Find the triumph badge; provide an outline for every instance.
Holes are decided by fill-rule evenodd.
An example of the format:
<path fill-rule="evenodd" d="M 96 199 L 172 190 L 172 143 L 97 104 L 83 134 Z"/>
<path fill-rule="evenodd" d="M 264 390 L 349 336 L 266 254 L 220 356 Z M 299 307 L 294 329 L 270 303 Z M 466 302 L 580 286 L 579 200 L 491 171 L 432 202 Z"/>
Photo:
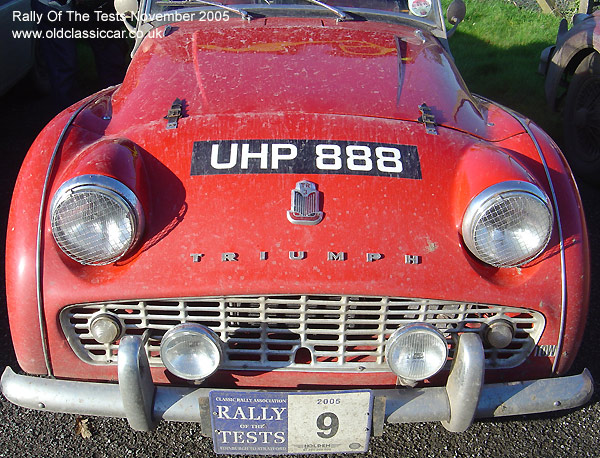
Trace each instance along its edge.
<path fill-rule="evenodd" d="M 291 197 L 291 209 L 287 213 L 287 217 L 290 222 L 294 224 L 305 225 L 315 225 L 322 221 L 323 217 L 323 213 L 320 209 L 320 200 L 319 193 L 315 184 L 309 181 L 304 180 L 296 183 L 296 188 L 292 190 Z"/>

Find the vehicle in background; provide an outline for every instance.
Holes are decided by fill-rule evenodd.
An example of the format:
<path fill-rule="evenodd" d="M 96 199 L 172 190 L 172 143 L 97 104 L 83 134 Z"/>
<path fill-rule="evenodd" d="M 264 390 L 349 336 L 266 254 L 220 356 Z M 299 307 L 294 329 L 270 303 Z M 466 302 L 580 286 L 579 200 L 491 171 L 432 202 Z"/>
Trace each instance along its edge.
<path fill-rule="evenodd" d="M 573 25 L 569 30 L 566 19 L 561 22 L 557 36 L 556 45 L 548 48 L 542 53 L 540 71 L 546 75 L 545 90 L 548 104 L 552 109 L 561 111 L 563 120 L 563 151 L 576 175 L 597 183 L 600 172 L 600 10 L 590 14 L 578 14 L 574 16 Z"/>

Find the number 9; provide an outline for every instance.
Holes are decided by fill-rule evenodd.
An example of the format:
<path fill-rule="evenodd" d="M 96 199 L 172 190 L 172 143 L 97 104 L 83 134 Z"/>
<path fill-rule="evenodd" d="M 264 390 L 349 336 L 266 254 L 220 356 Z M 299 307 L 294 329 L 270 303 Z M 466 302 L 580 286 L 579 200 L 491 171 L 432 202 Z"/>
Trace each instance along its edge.
<path fill-rule="evenodd" d="M 325 412 L 320 415 L 317 419 L 317 426 L 321 431 L 317 432 L 318 436 L 325 439 L 333 437 L 338 432 L 339 426 L 339 419 L 334 413 L 330 412 Z"/>

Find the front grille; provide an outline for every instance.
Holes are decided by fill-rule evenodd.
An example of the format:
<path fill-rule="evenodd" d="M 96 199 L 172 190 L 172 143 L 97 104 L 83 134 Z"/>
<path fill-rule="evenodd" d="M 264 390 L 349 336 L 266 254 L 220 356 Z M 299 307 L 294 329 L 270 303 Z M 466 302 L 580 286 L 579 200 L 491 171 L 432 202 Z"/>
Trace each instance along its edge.
<path fill-rule="evenodd" d="M 455 334 L 465 332 L 483 332 L 487 323 L 500 318 L 513 322 L 516 333 L 511 345 L 505 349 L 485 348 L 487 368 L 503 368 L 514 367 L 522 363 L 532 351 L 541 336 L 545 323 L 543 315 L 535 311 L 510 307 L 433 300 L 379 297 L 296 295 L 290 296 L 216 297 L 183 299 L 120 301 L 69 306 L 62 310 L 60 317 L 62 327 L 75 353 L 83 360 L 92 364 L 116 364 L 119 344 L 101 344 L 95 341 L 89 331 L 90 317 L 100 312 L 112 312 L 119 317 L 128 335 L 140 335 L 149 329 L 150 335 L 146 348 L 151 366 L 162 366 L 159 353 L 160 341 L 165 332 L 177 324 L 193 322 L 209 327 L 225 342 L 225 356 L 221 368 L 227 370 L 263 370 L 268 369 L 333 371 L 338 370 L 389 371 L 384 355 L 386 339 L 398 328 L 410 323 L 425 322 L 434 325 L 447 336 L 449 348 L 449 365 L 454 353 Z"/>

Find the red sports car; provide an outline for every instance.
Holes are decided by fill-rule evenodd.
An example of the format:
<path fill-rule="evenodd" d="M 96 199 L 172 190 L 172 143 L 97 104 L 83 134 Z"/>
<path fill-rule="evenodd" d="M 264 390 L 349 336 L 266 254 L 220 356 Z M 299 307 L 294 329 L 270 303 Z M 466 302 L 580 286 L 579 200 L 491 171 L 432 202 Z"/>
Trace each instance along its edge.
<path fill-rule="evenodd" d="M 451 58 L 440 3 L 436 0 L 336 0 L 335 4 L 312 0 L 238 2 L 119 0 L 116 6 L 136 40 L 133 59 L 123 83 L 89 97 L 58 115 L 37 138 L 24 162 L 13 196 L 6 251 L 7 299 L 15 351 L 24 374 L 5 368 L 1 392 L 12 402 L 32 409 L 127 418 L 133 429 L 150 430 L 160 420 L 198 422 L 219 454 L 365 452 L 371 435 L 380 434 L 385 422 L 441 421 L 449 431 L 465 431 L 474 419 L 552 411 L 582 406 L 592 395 L 593 381 L 588 371 L 567 376 L 583 335 L 589 296 L 589 251 L 582 206 L 569 168 L 555 143 L 533 122 L 468 91 Z M 464 16 L 464 4 L 452 3 L 447 16 L 456 25 Z"/>

